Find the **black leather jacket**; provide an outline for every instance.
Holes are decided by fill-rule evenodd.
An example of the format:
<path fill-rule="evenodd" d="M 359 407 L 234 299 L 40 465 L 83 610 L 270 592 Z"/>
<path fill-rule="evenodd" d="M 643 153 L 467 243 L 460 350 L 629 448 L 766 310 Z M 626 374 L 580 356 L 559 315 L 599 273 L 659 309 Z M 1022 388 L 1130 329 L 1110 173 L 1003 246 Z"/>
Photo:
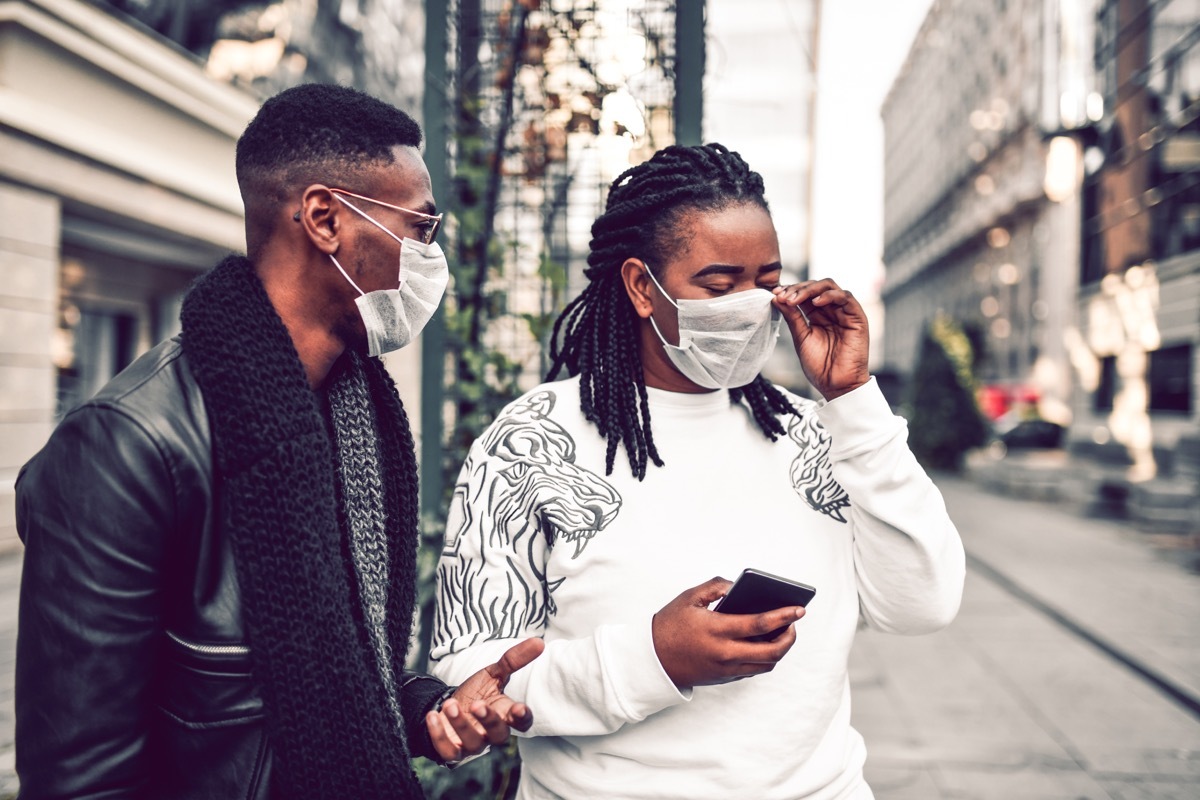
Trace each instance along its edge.
<path fill-rule="evenodd" d="M 259 688 L 251 676 L 239 588 L 229 541 L 217 518 L 209 425 L 201 393 L 176 338 L 150 351 L 63 420 L 45 447 L 22 470 L 17 481 L 17 523 L 26 548 L 21 589 L 16 672 L 16 762 L 23 798 L 267 798 L 270 794 L 272 760 Z M 400 682 L 410 744 L 419 755 L 430 755 L 422 718 L 446 687 L 429 676 L 405 674 Z"/>

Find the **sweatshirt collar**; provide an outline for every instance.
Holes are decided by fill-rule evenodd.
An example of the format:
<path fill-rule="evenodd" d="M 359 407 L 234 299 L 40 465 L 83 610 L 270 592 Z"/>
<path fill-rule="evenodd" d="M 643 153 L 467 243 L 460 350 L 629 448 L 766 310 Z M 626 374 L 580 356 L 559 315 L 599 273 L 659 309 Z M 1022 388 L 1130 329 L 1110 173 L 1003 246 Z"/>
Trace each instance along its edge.
<path fill-rule="evenodd" d="M 675 410 L 693 413 L 706 413 L 730 408 L 729 390 L 723 389 L 699 393 L 676 392 L 647 386 L 646 390 L 649 403 L 651 409 Z"/>

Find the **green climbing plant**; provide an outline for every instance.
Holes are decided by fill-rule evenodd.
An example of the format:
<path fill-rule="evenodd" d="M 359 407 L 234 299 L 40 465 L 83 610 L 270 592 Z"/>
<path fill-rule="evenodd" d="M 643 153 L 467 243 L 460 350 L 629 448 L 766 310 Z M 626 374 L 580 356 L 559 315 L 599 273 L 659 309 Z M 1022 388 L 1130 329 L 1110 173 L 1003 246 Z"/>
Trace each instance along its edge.
<path fill-rule="evenodd" d="M 453 92 L 448 106 L 453 109 L 452 174 L 448 203 L 447 245 L 452 275 L 451 291 L 442 307 L 445 335 L 445 432 L 442 451 L 442 500 L 422 521 L 418 592 L 419 636 L 411 663 L 424 664 L 429 652 L 436 598 L 436 572 L 445 532 L 445 517 L 461 467 L 474 443 L 505 405 L 521 394 L 520 377 L 535 365 L 522 363 L 497 347 L 489 333 L 498 323 L 518 321 L 542 347 L 537 372 L 544 371 L 546 346 L 567 288 L 567 266 L 551 257 L 548 244 L 558 212 L 564 209 L 571 176 L 563 176 L 567 132 L 595 131 L 603 96 L 614 89 L 596 79 L 586 48 L 572 56 L 593 16 L 587 8 L 550 8 L 537 0 L 512 0 L 493 18 L 484 13 L 481 0 L 459 0 L 456 15 L 458 48 Z M 541 292 L 540 312 L 513 312 L 505 288 L 506 255 L 518 245 L 495 234 L 502 185 L 505 180 L 553 186 L 543 207 L 543 242 L 536 273 Z M 452 771 L 421 761 L 416 767 L 428 798 L 511 798 L 515 793 L 520 767 L 515 741 Z M 573 61 L 576 67 L 570 87 L 549 88 L 545 60 L 556 42 L 558 58 Z M 489 48 L 494 60 L 485 66 L 478 61 L 487 26 Z M 528 92 L 529 76 L 537 77 L 538 91 Z"/>

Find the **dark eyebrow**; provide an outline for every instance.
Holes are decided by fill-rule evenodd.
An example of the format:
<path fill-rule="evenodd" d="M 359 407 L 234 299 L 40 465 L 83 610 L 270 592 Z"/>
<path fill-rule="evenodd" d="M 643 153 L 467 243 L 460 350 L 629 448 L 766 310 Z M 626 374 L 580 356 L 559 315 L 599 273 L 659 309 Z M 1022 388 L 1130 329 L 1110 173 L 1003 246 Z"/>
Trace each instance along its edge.
<path fill-rule="evenodd" d="M 703 268 L 693 275 L 693 279 L 717 274 L 724 275 L 728 274 L 735 275 L 739 275 L 746 271 L 744 267 L 735 265 L 717 264 L 712 264 Z M 783 269 L 780 261 L 758 267 L 758 274 L 763 274 Z"/>
<path fill-rule="evenodd" d="M 437 216 L 437 209 L 435 204 L 431 202 L 427 202 L 412 209 L 412 210 L 421 212 L 430 216 Z"/>

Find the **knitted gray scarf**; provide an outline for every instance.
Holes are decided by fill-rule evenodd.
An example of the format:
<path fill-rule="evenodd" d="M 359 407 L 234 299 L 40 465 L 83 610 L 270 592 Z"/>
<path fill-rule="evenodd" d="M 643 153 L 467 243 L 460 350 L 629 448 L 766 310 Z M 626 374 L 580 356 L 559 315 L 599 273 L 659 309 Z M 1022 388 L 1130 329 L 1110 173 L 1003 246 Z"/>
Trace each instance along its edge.
<path fill-rule="evenodd" d="M 355 353 L 348 353 L 349 365 L 327 390 L 339 472 L 344 528 L 348 535 L 350 557 L 358 579 L 358 589 L 367 634 L 373 650 L 377 668 L 383 678 L 389 706 L 399 725 L 403 726 L 393 672 L 394 654 L 388 635 L 387 614 L 389 558 L 385 525 L 386 518 L 383 479 L 380 466 L 382 461 L 372 399 L 360 356 Z"/>

